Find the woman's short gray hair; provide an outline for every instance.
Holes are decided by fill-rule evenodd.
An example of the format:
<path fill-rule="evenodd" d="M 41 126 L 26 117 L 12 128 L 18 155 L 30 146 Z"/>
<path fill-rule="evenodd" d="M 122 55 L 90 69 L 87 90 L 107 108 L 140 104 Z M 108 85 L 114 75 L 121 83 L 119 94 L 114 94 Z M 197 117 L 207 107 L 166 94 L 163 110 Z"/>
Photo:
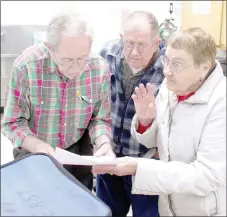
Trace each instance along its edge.
<path fill-rule="evenodd" d="M 54 47 L 56 47 L 59 41 L 62 34 L 63 33 L 69 34 L 73 36 L 79 36 L 83 35 L 90 36 L 91 38 L 91 43 L 93 39 L 93 31 L 91 27 L 88 23 L 81 15 L 74 13 L 70 13 L 68 14 L 60 14 L 52 18 L 48 26 L 47 31 L 47 35 L 46 37 L 48 42 Z"/>

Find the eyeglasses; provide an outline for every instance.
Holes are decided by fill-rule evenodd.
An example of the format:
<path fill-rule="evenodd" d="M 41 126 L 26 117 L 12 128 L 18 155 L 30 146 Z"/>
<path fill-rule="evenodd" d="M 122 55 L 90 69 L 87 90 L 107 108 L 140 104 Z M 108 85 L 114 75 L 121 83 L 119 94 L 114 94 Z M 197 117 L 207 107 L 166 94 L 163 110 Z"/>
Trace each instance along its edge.
<path fill-rule="evenodd" d="M 89 64 L 91 59 L 88 57 L 78 58 L 74 60 L 73 59 L 65 60 L 60 60 L 55 57 L 55 58 L 57 61 L 60 66 L 61 64 L 61 67 L 68 68 L 70 68 L 74 66 L 75 65 L 79 66 L 79 67 Z"/>
<path fill-rule="evenodd" d="M 170 66 L 172 71 L 178 73 L 179 73 L 186 69 L 187 68 L 191 67 L 192 65 L 183 66 L 182 64 L 177 62 L 171 61 L 170 61 L 166 58 L 168 57 L 162 56 L 161 61 L 164 67 L 168 67 Z"/>
<path fill-rule="evenodd" d="M 136 47 L 138 52 L 140 53 L 144 53 L 145 49 L 149 46 L 147 44 L 141 43 L 136 43 L 131 41 L 125 40 L 123 40 L 123 42 L 125 49 L 129 50 L 127 51 L 132 51 L 136 45 Z"/>

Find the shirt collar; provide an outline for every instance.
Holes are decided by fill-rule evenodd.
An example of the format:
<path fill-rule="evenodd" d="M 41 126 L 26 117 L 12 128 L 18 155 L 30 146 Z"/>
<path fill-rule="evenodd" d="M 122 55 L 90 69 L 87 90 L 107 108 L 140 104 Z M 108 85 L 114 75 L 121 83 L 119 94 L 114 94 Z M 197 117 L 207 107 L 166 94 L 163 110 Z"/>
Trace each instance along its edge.
<path fill-rule="evenodd" d="M 216 62 L 216 67 L 202 85 L 196 92 L 195 94 L 188 99 L 187 100 L 188 103 L 207 103 L 209 100 L 214 90 L 220 81 L 220 80 L 224 78 L 224 76 L 222 68 L 219 62 L 217 60 Z"/>
<path fill-rule="evenodd" d="M 114 40 L 110 43 L 109 47 L 110 45 L 109 49 L 107 48 L 108 49 L 107 54 L 108 55 L 112 56 L 116 58 L 120 56 L 120 58 L 124 58 L 123 54 L 122 50 L 123 52 L 123 44 L 121 39 L 116 39 L 118 40 Z"/>
<path fill-rule="evenodd" d="M 45 71 L 45 72 L 50 73 L 54 73 L 58 72 L 58 67 L 57 65 L 51 56 L 51 55 L 47 46 L 43 43 L 42 44 L 41 42 L 40 47 L 41 53 L 40 51 L 41 56 L 43 56 L 46 60 L 47 58 L 48 63 L 47 66 L 48 66 L 46 70 Z"/>

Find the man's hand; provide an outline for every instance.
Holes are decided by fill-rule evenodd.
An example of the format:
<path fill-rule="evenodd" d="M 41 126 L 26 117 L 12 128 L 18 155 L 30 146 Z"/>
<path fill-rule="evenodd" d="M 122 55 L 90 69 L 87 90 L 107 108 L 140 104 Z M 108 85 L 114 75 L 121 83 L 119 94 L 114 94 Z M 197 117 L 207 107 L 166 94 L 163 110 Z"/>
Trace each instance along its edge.
<path fill-rule="evenodd" d="M 47 154 L 53 156 L 55 155 L 55 151 L 54 148 L 47 143 L 41 140 L 40 140 L 33 136 L 27 136 L 24 141 L 21 147 L 27 150 L 32 153 L 36 153 L 39 152 Z"/>
<path fill-rule="evenodd" d="M 143 84 L 140 84 L 138 89 L 138 87 L 135 88 L 135 94 L 131 96 L 134 102 L 136 113 L 140 123 L 145 126 L 149 125 L 156 116 L 156 111 L 155 100 L 154 91 L 152 85 L 149 83 L 148 83 L 145 88 Z"/>
<path fill-rule="evenodd" d="M 116 156 L 114 152 L 113 151 L 111 144 L 108 142 L 103 143 L 96 151 L 95 150 L 94 156 L 98 157 L 103 156 L 109 156 L 115 158 Z"/>
<path fill-rule="evenodd" d="M 44 142 L 42 142 L 38 144 L 37 145 L 35 149 L 36 154 L 38 152 L 47 154 L 53 156 L 55 155 L 55 151 L 53 147 L 48 144 Z"/>

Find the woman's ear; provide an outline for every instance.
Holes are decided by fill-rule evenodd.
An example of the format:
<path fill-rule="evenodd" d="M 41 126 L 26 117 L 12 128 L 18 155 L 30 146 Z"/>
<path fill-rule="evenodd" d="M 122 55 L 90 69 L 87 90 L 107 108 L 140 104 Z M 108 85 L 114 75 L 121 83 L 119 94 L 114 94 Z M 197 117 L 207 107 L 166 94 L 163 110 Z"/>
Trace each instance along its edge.
<path fill-rule="evenodd" d="M 212 71 L 212 65 L 210 61 L 208 61 L 202 65 L 202 70 L 203 76 L 204 78 L 211 69 Z"/>

